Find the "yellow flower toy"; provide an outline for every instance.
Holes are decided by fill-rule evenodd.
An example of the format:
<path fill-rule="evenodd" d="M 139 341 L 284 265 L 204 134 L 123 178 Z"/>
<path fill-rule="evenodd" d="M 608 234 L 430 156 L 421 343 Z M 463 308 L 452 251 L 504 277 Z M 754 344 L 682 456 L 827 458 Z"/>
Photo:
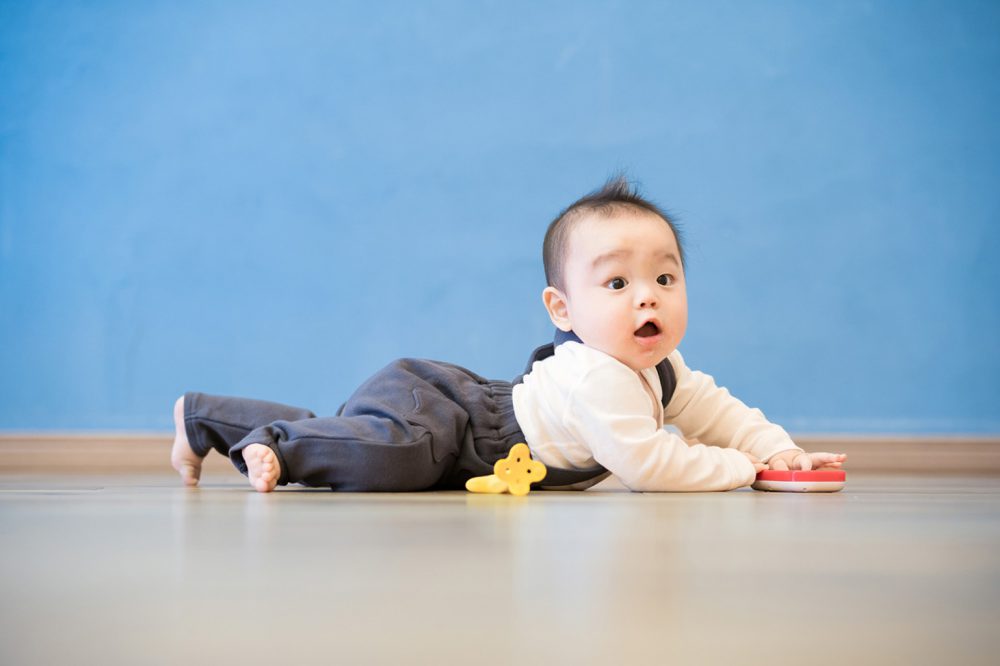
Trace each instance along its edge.
<path fill-rule="evenodd" d="M 497 494 L 505 492 L 515 495 L 526 495 L 530 490 L 531 483 L 538 482 L 544 479 L 547 471 L 545 465 L 541 462 L 532 460 L 528 446 L 523 443 L 517 443 L 510 451 L 507 457 L 496 462 L 494 468 L 494 474 L 487 476 L 476 477 L 469 479 L 466 483 L 467 490 L 476 493 L 486 493 Z"/>

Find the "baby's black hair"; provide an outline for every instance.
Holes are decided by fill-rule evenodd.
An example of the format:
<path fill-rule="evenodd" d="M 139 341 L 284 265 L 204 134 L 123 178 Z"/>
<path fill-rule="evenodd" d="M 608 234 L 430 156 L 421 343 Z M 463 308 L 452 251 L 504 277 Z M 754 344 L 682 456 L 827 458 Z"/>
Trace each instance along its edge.
<path fill-rule="evenodd" d="M 624 174 L 616 174 L 609 178 L 602 188 L 591 192 L 571 204 L 558 215 L 548 227 L 543 244 L 543 263 L 547 284 L 564 291 L 564 278 L 565 256 L 571 229 L 584 213 L 590 212 L 606 216 L 612 216 L 616 213 L 630 208 L 651 213 L 661 218 L 670 228 L 677 242 L 682 269 L 685 263 L 684 252 L 680 233 L 675 222 L 655 204 L 641 195 L 636 186 L 628 181 Z"/>

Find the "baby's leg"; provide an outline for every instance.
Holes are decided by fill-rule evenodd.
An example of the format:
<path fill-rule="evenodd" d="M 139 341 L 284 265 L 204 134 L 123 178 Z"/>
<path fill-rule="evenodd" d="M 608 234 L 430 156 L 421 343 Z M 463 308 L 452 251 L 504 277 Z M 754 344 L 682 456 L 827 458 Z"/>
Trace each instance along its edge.
<path fill-rule="evenodd" d="M 180 475 L 184 484 L 188 486 L 196 486 L 199 480 L 201 472 L 203 457 L 196 454 L 191 447 L 187 437 L 184 419 L 184 395 L 175 402 L 173 413 L 173 417 L 175 428 L 175 437 L 171 453 L 171 464 Z"/>
<path fill-rule="evenodd" d="M 241 472 L 249 472 L 241 454 L 233 457 L 234 449 L 254 429 L 276 421 L 314 418 L 314 414 L 306 409 L 252 399 L 194 393 L 187 393 L 176 401 L 174 408 L 175 438 L 171 456 L 172 465 L 177 470 L 185 484 L 191 486 L 197 485 L 201 472 L 203 459 L 213 448 L 233 461 Z M 272 473 L 258 466 L 257 477 L 263 480 L 264 492 L 273 489 L 274 483 L 268 481 Z M 273 452 L 269 452 L 272 459 L 276 483 L 281 471 Z M 256 455 L 253 464 L 264 461 L 268 456 Z M 251 478 L 251 483 L 257 489 L 257 484 Z"/>
<path fill-rule="evenodd" d="M 255 430 L 230 449 L 230 456 L 247 474 L 256 489 L 267 492 L 277 483 L 300 483 L 315 487 L 326 486 L 338 491 L 367 492 L 371 491 L 410 492 L 439 486 L 452 472 L 464 446 L 472 450 L 474 444 L 467 410 L 460 401 L 468 398 L 467 394 L 481 400 L 487 391 L 478 381 L 443 364 L 404 358 L 389 365 L 363 384 L 346 403 L 339 416 L 274 422 Z M 484 474 L 493 468 L 482 463 Z"/>
<path fill-rule="evenodd" d="M 251 444 L 242 449 L 243 459 L 246 464 L 250 483 L 259 492 L 269 492 L 274 489 L 281 474 L 280 464 L 276 455 L 268 446 L 261 444 Z"/>

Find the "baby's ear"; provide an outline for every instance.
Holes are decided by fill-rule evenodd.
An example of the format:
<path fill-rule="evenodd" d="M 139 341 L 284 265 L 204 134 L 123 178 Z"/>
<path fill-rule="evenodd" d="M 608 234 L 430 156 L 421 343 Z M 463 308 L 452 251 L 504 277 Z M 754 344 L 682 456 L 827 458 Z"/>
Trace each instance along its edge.
<path fill-rule="evenodd" d="M 572 330 L 572 324 L 569 316 L 567 299 L 559 290 L 550 286 L 544 289 L 542 293 L 542 299 L 551 320 L 556 327 L 565 332 Z"/>

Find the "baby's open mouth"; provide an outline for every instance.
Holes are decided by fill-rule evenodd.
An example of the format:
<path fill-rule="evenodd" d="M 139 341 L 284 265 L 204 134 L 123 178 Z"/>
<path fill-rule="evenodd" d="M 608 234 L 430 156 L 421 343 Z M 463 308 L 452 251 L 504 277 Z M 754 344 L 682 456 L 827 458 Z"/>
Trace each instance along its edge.
<path fill-rule="evenodd" d="M 650 337 L 656 335 L 660 332 L 656 324 L 651 321 L 647 322 L 635 332 L 635 335 L 639 337 Z"/>

